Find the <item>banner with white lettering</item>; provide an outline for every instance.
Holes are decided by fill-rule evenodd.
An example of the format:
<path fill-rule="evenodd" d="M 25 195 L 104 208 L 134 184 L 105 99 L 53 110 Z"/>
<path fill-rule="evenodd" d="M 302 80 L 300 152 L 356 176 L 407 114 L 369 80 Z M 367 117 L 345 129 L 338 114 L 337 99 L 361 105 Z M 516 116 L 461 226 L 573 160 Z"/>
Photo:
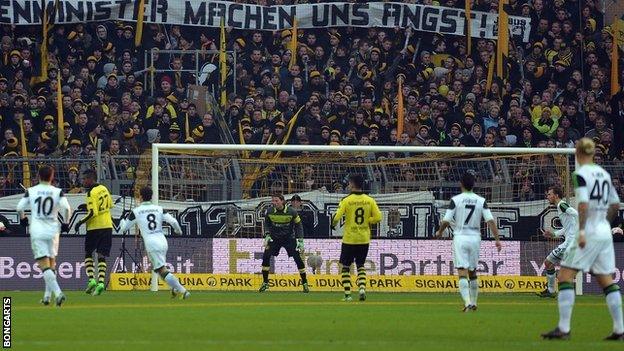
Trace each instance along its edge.
<path fill-rule="evenodd" d="M 461 9 L 392 2 L 345 3 L 341 2 L 310 4 L 265 6 L 223 1 L 193 0 L 145 0 L 144 18 L 147 23 L 219 27 L 223 17 L 227 26 L 237 29 L 274 31 L 291 28 L 296 17 L 299 28 L 356 27 L 412 28 L 417 31 L 454 35 L 465 35 L 465 11 Z M 52 23 L 78 23 L 102 21 L 137 21 L 139 1 L 122 0 L 47 0 L 46 9 L 52 16 Z M 30 25 L 42 23 L 42 2 L 26 0 L 1 0 L 0 5 L 0 24 Z M 471 36 L 479 38 L 496 39 L 498 28 L 498 13 L 471 11 L 472 25 Z M 509 27 L 512 35 L 528 43 L 531 27 L 531 19 L 525 17 L 509 16 Z M 54 7 L 55 1 L 59 3 L 58 9 Z"/>
<path fill-rule="evenodd" d="M 255 199 L 232 201 L 223 201 L 203 203 L 164 201 L 158 202 L 164 209 L 176 217 L 180 223 L 185 237 L 244 238 L 258 238 L 262 236 L 262 227 L 266 210 L 272 204 L 269 196 Z M 432 239 L 449 201 L 436 201 L 430 192 L 424 191 L 410 192 L 373 195 L 382 213 L 382 221 L 373 228 L 373 238 L 404 239 Z M 540 236 L 540 229 L 561 228 L 556 209 L 547 205 L 546 201 L 538 201 L 506 203 L 491 201 L 488 205 L 496 219 L 501 238 L 528 241 Z M 330 220 L 344 194 L 327 193 L 318 190 L 299 194 L 303 200 L 300 212 L 306 238 L 342 238 L 342 230 L 339 225 L 335 230 L 331 229 Z M 19 224 L 19 219 L 15 209 L 21 195 L 0 198 L 0 220 L 8 229 L 0 235 L 11 236 L 26 236 L 25 231 Z M 74 212 L 68 222 L 73 231 L 70 235 L 85 235 L 85 226 L 81 226 L 79 234 L 73 232 L 74 224 L 86 215 L 85 196 L 71 194 L 67 197 Z M 114 196 L 114 206 L 112 210 L 115 235 L 120 235 L 117 230 L 121 217 L 137 205 L 133 199 Z M 164 226 L 165 234 L 170 236 L 171 228 Z M 490 237 L 490 233 L 484 230 L 484 235 Z"/>

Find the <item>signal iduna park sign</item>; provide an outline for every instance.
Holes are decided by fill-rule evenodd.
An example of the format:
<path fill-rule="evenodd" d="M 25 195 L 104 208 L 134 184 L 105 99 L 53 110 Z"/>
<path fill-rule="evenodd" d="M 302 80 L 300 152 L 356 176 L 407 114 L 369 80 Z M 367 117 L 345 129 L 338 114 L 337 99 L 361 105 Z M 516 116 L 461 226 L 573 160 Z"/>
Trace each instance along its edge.
<path fill-rule="evenodd" d="M 456 276 L 389 276 L 373 275 L 367 277 L 367 290 L 375 292 L 456 292 L 459 286 Z M 182 285 L 190 290 L 203 291 L 257 291 L 262 283 L 262 276 L 258 274 L 179 274 L 178 277 Z M 542 277 L 502 276 L 482 276 L 479 280 L 481 292 L 534 292 L 543 290 L 546 286 L 546 279 Z M 145 273 L 114 273 L 111 277 L 109 290 L 149 290 L 151 282 L 151 274 Z M 332 292 L 343 291 L 341 279 L 338 275 L 308 275 L 308 281 L 310 288 L 316 291 Z M 288 274 L 270 276 L 269 283 L 271 289 L 277 291 L 298 291 L 302 289 L 299 275 Z M 159 289 L 169 289 L 166 285 L 159 278 Z M 352 282 L 357 278 L 353 275 Z"/>

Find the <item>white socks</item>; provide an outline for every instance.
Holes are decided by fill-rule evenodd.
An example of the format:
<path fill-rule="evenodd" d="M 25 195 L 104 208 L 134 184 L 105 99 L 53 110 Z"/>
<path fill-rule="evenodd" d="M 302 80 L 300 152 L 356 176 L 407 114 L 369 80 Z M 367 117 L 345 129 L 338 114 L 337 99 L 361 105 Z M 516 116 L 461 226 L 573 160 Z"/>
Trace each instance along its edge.
<path fill-rule="evenodd" d="M 555 293 L 556 291 L 555 284 L 556 286 L 556 270 L 554 269 L 551 271 L 546 270 L 547 283 L 547 287 L 549 292 L 551 293 Z"/>
<path fill-rule="evenodd" d="M 46 283 L 44 279 L 45 285 L 45 289 L 44 293 L 43 300 L 48 300 L 48 302 L 51 298 L 52 291 L 50 287 L 48 286 L 47 281 Z"/>
<path fill-rule="evenodd" d="M 165 277 L 164 279 L 170 287 L 174 289 L 174 291 L 179 293 L 183 293 L 187 290 L 179 283 L 179 281 L 172 273 L 168 273 Z"/>
<path fill-rule="evenodd" d="M 559 322 L 558 326 L 561 332 L 568 333 L 570 330 L 570 326 L 572 311 L 574 303 L 575 297 L 575 291 L 571 283 L 567 283 L 570 287 L 563 288 L 563 284 L 560 284 L 560 289 L 558 297 L 559 317 Z"/>
<path fill-rule="evenodd" d="M 622 299 L 621 294 L 617 285 L 613 284 L 605 289 L 606 297 L 606 302 L 613 320 L 613 332 L 619 334 L 624 333 L 623 317 L 622 306 Z"/>
<path fill-rule="evenodd" d="M 54 273 L 51 269 L 48 269 L 43 272 L 43 277 L 46 284 L 46 290 L 49 289 L 54 295 L 58 297 L 62 292 L 56 279 L 56 275 Z"/>
<path fill-rule="evenodd" d="M 474 306 L 478 305 L 477 304 L 478 290 L 478 279 L 474 278 L 476 279 L 470 279 L 469 283 L 470 291 L 470 304 Z"/>
<path fill-rule="evenodd" d="M 468 277 L 460 277 L 459 280 L 459 288 L 460 294 L 462 298 L 464 301 L 464 306 L 466 307 L 470 305 L 471 303 L 469 282 L 467 278 Z"/>

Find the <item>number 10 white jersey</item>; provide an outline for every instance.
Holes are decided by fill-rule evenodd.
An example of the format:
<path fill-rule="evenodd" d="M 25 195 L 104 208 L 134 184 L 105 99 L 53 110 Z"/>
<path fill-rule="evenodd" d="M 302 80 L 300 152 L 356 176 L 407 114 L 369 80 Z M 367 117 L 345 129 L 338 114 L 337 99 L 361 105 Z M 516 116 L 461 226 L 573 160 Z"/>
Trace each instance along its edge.
<path fill-rule="evenodd" d="M 165 213 L 162 207 L 154 205 L 149 202 L 148 201 L 133 209 L 128 219 L 124 219 L 119 226 L 122 233 L 132 227 L 132 225 L 137 224 L 144 241 L 145 245 L 147 251 L 157 251 L 166 250 L 167 244 L 162 228 L 163 221 L 171 225 L 176 233 L 180 234 L 181 230 L 180 225 L 174 217 L 168 213 Z"/>
<path fill-rule="evenodd" d="M 29 188 L 25 192 L 24 196 L 19 202 L 17 206 L 17 212 L 23 212 L 30 207 L 30 219 L 29 226 L 30 236 L 34 239 L 39 239 L 44 240 L 53 239 L 60 231 L 60 223 L 58 219 L 59 208 L 65 211 L 64 216 L 68 214 L 70 210 L 70 206 L 61 189 L 46 183 L 41 183 L 37 185 Z M 65 218 L 66 222 L 69 219 Z"/>
<path fill-rule="evenodd" d="M 482 217 L 486 222 L 494 219 L 491 212 L 487 207 L 487 204 L 484 198 L 472 192 L 464 192 L 453 197 L 443 219 L 445 221 L 450 223 L 455 222 L 453 229 L 454 236 L 458 236 L 467 235 L 481 237 L 481 221 Z"/>

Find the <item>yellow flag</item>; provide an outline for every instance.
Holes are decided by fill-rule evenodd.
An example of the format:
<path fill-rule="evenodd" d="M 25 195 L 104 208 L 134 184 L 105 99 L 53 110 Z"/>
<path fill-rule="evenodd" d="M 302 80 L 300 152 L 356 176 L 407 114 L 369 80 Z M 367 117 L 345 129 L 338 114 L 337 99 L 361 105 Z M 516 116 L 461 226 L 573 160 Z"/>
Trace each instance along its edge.
<path fill-rule="evenodd" d="M 46 1 L 44 1 L 43 6 L 43 15 L 42 13 L 43 29 L 42 44 L 40 49 L 41 53 L 41 69 L 40 76 L 41 81 L 44 81 L 48 79 L 48 17 L 46 9 Z"/>
<path fill-rule="evenodd" d="M 611 84 L 611 97 L 619 92 L 621 88 L 619 82 L 619 46 L 618 44 L 620 40 L 619 20 L 618 20 L 617 15 L 613 23 L 613 42 L 611 56 L 611 78 L 610 76 Z"/>
<path fill-rule="evenodd" d="M 22 163 L 23 179 L 23 185 L 27 188 L 31 186 L 30 166 L 27 159 L 28 157 L 28 152 L 26 143 L 25 132 L 24 130 L 23 117 L 20 121 L 20 131 L 21 151 L 21 155 L 24 160 Z"/>
<path fill-rule="evenodd" d="M 467 54 L 471 56 L 471 48 L 472 44 L 471 35 L 471 24 L 472 26 L 471 17 L 471 0 L 465 0 L 465 8 L 466 28 L 467 48 Z"/>
<path fill-rule="evenodd" d="M 398 95 L 397 100 L 398 98 L 397 117 L 397 134 L 400 138 L 400 136 L 403 132 L 404 128 L 404 120 L 405 118 L 404 113 L 404 109 L 403 96 L 402 87 L 403 79 L 399 77 L 398 82 Z"/>
<path fill-rule="evenodd" d="M 507 71 L 506 67 L 509 47 L 509 36 L 508 17 L 507 8 L 508 0 L 499 0 L 498 34 L 496 68 L 497 66 L 496 76 L 502 79 L 506 79 Z"/>
<path fill-rule="evenodd" d="M 293 26 L 291 31 L 292 33 L 291 40 L 289 44 L 289 49 L 291 52 L 291 58 L 289 64 L 289 68 L 297 64 L 297 59 L 298 37 L 297 22 L 296 18 L 293 18 Z"/>
<path fill-rule="evenodd" d="M 221 21 L 220 39 L 219 56 L 220 78 L 220 104 L 222 108 L 225 108 L 227 103 L 226 83 L 227 77 L 227 72 L 226 49 L 225 26 L 224 18 L 222 18 Z"/>
<path fill-rule="evenodd" d="M 144 20 L 144 5 L 145 0 L 139 0 L 137 6 L 138 4 L 137 19 L 137 26 L 135 36 L 135 47 L 139 47 L 141 43 L 143 30 Z"/>
<path fill-rule="evenodd" d="M 63 144 L 65 139 L 64 130 L 64 114 L 62 102 L 63 96 L 62 97 L 61 79 L 60 74 L 57 78 L 57 114 L 58 138 L 59 146 Z"/>

